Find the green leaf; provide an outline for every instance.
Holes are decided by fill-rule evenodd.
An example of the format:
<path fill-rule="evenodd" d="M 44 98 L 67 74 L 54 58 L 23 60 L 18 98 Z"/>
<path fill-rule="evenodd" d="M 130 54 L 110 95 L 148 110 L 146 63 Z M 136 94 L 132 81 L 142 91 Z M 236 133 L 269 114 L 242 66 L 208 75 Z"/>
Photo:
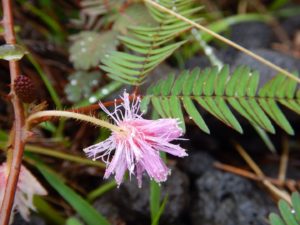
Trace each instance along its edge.
<path fill-rule="evenodd" d="M 164 13 L 149 4 L 143 5 L 145 4 L 133 4 L 126 9 L 125 12 L 120 13 L 119 18 L 114 26 L 114 29 L 121 30 L 126 36 L 119 37 L 119 39 L 129 53 L 117 51 L 113 51 L 110 56 L 102 59 L 101 69 L 108 73 L 109 77 L 127 84 L 136 85 L 140 85 L 145 82 L 145 80 L 150 71 L 152 70 L 178 49 L 182 45 L 187 41 L 174 41 L 175 38 L 185 31 L 191 28 L 191 26 L 173 16 Z M 201 9 L 200 7 L 195 7 L 190 1 L 184 0 L 180 0 L 172 2 L 160 2 L 168 8 L 176 7 L 178 13 L 187 17 L 191 17 Z M 133 26 L 127 28 L 128 24 L 133 24 Z M 150 12 L 151 18 L 148 18 Z"/>
<path fill-rule="evenodd" d="M 151 181 L 150 184 L 150 205 L 151 221 L 154 221 L 155 218 L 159 212 L 160 204 L 161 189 L 159 185 L 155 181 Z"/>
<path fill-rule="evenodd" d="M 66 225 L 83 225 L 78 219 L 74 217 L 70 217 L 66 222 Z"/>
<path fill-rule="evenodd" d="M 160 116 L 166 118 L 167 116 L 164 111 L 163 106 L 162 108 L 162 104 L 159 98 L 155 97 L 152 97 L 152 103 L 156 111 L 158 112 Z"/>
<path fill-rule="evenodd" d="M 76 69 L 88 70 L 89 69 L 95 67 L 99 64 L 101 59 L 103 58 L 109 53 L 114 50 L 116 50 L 116 46 L 118 45 L 117 36 L 117 32 L 113 31 L 108 31 L 100 33 L 91 31 L 84 31 L 73 37 L 74 41 L 71 46 L 69 52 L 70 50 L 70 60 L 74 65 Z"/>
<path fill-rule="evenodd" d="M 172 117 L 174 118 L 178 118 L 180 122 L 180 124 L 179 124 L 182 129 L 182 130 L 184 134 L 186 130 L 185 125 L 185 123 L 183 113 L 182 111 L 180 102 L 178 98 L 174 96 L 171 96 L 170 99 L 170 105 L 172 105 Z"/>
<path fill-rule="evenodd" d="M 109 191 L 117 186 L 116 182 L 113 180 L 114 181 L 110 181 L 103 184 L 94 190 L 90 192 L 87 196 L 87 199 L 91 202 L 97 198 L 98 198 L 105 193 Z"/>
<path fill-rule="evenodd" d="M 264 130 L 260 127 L 256 125 L 252 124 L 251 124 L 257 133 L 268 148 L 272 153 L 276 153 L 276 149 L 273 143 L 272 142 L 272 141 L 266 131 Z"/>
<path fill-rule="evenodd" d="M 164 211 L 166 204 L 168 200 L 168 196 L 166 196 L 163 201 L 159 209 L 159 210 L 156 215 L 152 221 L 151 225 L 157 225 L 159 224 L 159 220 L 161 216 Z"/>
<path fill-rule="evenodd" d="M 167 96 L 170 92 L 174 82 L 175 76 L 174 74 L 170 74 L 167 80 L 165 81 L 164 85 L 161 86 L 161 94 L 165 96 Z"/>
<path fill-rule="evenodd" d="M 216 77 L 218 72 L 218 68 L 217 67 L 213 67 L 210 71 L 206 78 L 204 83 L 203 84 L 202 88 L 203 90 L 203 94 L 206 96 L 212 96 L 214 92 L 215 84 Z"/>
<path fill-rule="evenodd" d="M 231 127 L 240 133 L 243 133 L 243 130 L 239 123 L 227 105 L 225 101 L 222 97 L 216 97 L 215 100 L 216 104 L 221 111 L 224 116 L 224 118 L 227 122 L 226 124 L 230 127 Z"/>
<path fill-rule="evenodd" d="M 224 84 L 226 84 L 229 72 L 229 66 L 227 65 L 225 65 L 221 70 L 219 73 L 218 78 L 217 76 L 217 81 L 215 89 L 215 94 L 218 96 L 222 96 L 224 93 L 226 85 Z"/>
<path fill-rule="evenodd" d="M 252 97 L 254 97 L 256 94 L 259 83 L 259 73 L 256 71 L 255 71 L 251 73 L 249 78 L 247 90 L 246 89 L 247 93 L 247 96 Z"/>
<path fill-rule="evenodd" d="M 183 97 L 183 105 L 187 113 L 189 114 L 190 118 L 191 119 L 195 121 L 196 125 L 198 125 L 200 129 L 204 131 L 204 132 L 209 134 L 210 132 L 210 131 L 205 122 L 200 114 L 192 101 L 189 97 Z"/>
<path fill-rule="evenodd" d="M 172 107 L 174 107 L 170 104 L 169 99 L 168 97 L 162 97 L 161 99 L 160 97 L 161 104 L 163 107 L 163 109 L 167 118 L 172 118 Z"/>
<path fill-rule="evenodd" d="M 143 97 L 142 101 L 141 99 L 141 104 L 140 106 L 141 112 L 146 113 L 148 110 L 148 106 L 151 100 L 151 96 L 145 96 L 147 97 Z"/>
<path fill-rule="evenodd" d="M 271 225 L 286 225 L 283 221 L 277 214 L 273 213 L 271 213 L 269 217 L 269 218 Z"/>
<path fill-rule="evenodd" d="M 130 26 L 136 26 L 143 25 L 152 27 L 157 25 L 157 22 L 152 18 L 144 4 L 140 3 L 136 3 L 138 4 L 133 4 L 126 8 L 125 12 L 120 12 L 113 26 L 113 29 L 122 33 L 123 34 L 127 34 L 128 30 L 126 29 Z"/>
<path fill-rule="evenodd" d="M 190 73 L 185 73 L 186 78 L 182 78 L 186 81 L 183 84 L 183 92 L 182 90 L 183 95 L 188 95 L 192 92 L 195 80 L 198 77 L 196 76 L 199 72 L 199 69 L 196 69 L 194 70 Z M 183 74 L 182 76 L 184 76 Z"/>
<path fill-rule="evenodd" d="M 259 102 L 262 107 L 265 111 L 274 121 L 276 123 L 289 134 L 292 135 L 294 135 L 294 131 L 290 124 L 280 109 L 277 105 L 274 99 L 260 99 Z"/>
<path fill-rule="evenodd" d="M 294 192 L 292 195 L 292 199 L 291 197 L 293 207 L 295 211 L 295 215 L 298 222 L 300 225 L 300 196 L 298 192 Z"/>
<path fill-rule="evenodd" d="M 90 72 L 84 71 L 77 71 L 74 73 L 68 76 L 69 83 L 65 86 L 65 92 L 69 101 L 76 103 L 84 99 L 88 99 L 92 94 L 94 88 L 98 86 L 102 78 L 100 71 L 94 71 Z"/>
<path fill-rule="evenodd" d="M 184 71 L 174 79 L 174 74 L 168 77 L 160 80 L 149 88 L 145 97 L 149 105 L 151 101 L 156 111 L 163 117 L 179 118 L 182 122 L 182 126 L 185 131 L 184 118 L 181 101 L 185 110 L 190 117 L 203 131 L 208 133 L 209 130 L 204 120 L 198 111 L 197 104 L 218 119 L 230 127 L 241 133 L 244 132 L 239 122 L 231 110 L 232 108 L 251 123 L 271 150 L 274 148 L 269 139 L 262 129 L 273 134 L 275 130 L 270 118 L 290 135 L 294 134 L 292 127 L 278 105 L 278 102 L 286 106 L 293 111 L 300 114 L 300 92 L 297 88 L 297 83 L 293 80 L 284 78 L 280 74 L 268 82 L 257 92 L 259 81 L 259 75 L 257 71 L 252 71 L 247 67 L 241 66 L 234 70 L 230 76 L 228 66 L 224 66 L 220 71 L 214 67 L 203 70 L 197 69 L 190 71 Z"/>
<path fill-rule="evenodd" d="M 194 83 L 193 93 L 195 96 L 199 96 L 202 95 L 203 91 L 203 85 L 206 79 L 210 72 L 210 69 L 208 68 L 203 71 L 200 71 L 198 75 L 198 80 L 197 78 L 195 85 Z M 178 84 L 179 86 L 182 84 Z"/>
<path fill-rule="evenodd" d="M 22 57 L 26 54 L 28 54 L 28 52 L 23 46 L 16 44 L 3 44 L 5 45 L 0 45 L 0 59 L 3 59 L 8 61 L 13 60 L 18 60 L 22 59 Z"/>
<path fill-rule="evenodd" d="M 63 180 L 53 171 L 48 167 L 41 163 L 36 161 L 35 165 L 44 177 L 55 190 L 72 206 L 85 222 L 89 225 L 94 225 L 99 224 L 108 225 L 111 224 L 85 200 L 73 190 L 66 185 L 65 185 Z"/>
<path fill-rule="evenodd" d="M 279 204 L 279 209 L 282 216 L 285 222 L 289 225 L 299 225 L 296 220 L 294 215 L 292 214 L 291 209 L 288 204 L 288 203 L 283 200 L 280 200 L 278 206 Z"/>
<path fill-rule="evenodd" d="M 34 205 L 36 208 L 38 213 L 44 217 L 50 224 L 54 225 L 58 225 L 65 224 L 65 218 L 62 217 L 61 213 L 58 212 L 57 209 L 55 209 L 45 200 L 41 197 L 39 196 L 34 196 Z"/>
<path fill-rule="evenodd" d="M 171 94 L 175 96 L 180 94 L 182 90 L 183 86 L 184 79 L 186 78 L 185 73 L 182 73 L 184 74 L 180 74 L 182 75 L 178 77 L 175 82 L 172 89 L 171 90 Z"/>
<path fill-rule="evenodd" d="M 286 201 L 282 200 L 279 201 L 278 206 L 281 216 L 281 217 L 275 213 L 271 213 L 269 217 L 269 218 L 271 225 L 300 225 L 300 196 L 298 192 L 294 192 L 291 197 L 291 208 L 290 206 Z"/>

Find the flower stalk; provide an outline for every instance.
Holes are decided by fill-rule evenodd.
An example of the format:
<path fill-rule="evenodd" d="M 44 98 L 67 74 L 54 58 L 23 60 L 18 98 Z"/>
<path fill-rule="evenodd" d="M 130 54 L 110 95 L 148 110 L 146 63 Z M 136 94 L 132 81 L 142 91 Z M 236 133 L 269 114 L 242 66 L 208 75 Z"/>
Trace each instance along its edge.
<path fill-rule="evenodd" d="M 60 117 L 71 118 L 76 119 L 94 124 L 98 126 L 104 127 L 116 132 L 122 132 L 122 129 L 117 126 L 105 121 L 98 119 L 94 117 L 78 113 L 66 111 L 54 110 L 44 110 L 46 111 L 41 111 L 33 114 L 28 117 L 26 121 L 26 130 L 30 129 L 31 124 L 36 120 L 40 118 L 47 117 Z"/>

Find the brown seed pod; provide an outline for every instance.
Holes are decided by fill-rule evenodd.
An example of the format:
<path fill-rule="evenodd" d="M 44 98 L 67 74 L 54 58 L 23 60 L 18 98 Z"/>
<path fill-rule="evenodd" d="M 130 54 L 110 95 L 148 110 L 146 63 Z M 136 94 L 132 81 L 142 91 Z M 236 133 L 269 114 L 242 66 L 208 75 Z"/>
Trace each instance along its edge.
<path fill-rule="evenodd" d="M 15 92 L 19 99 L 25 103 L 30 103 L 36 100 L 36 90 L 35 86 L 30 78 L 24 75 L 19 75 L 14 81 L 14 88 Z"/>

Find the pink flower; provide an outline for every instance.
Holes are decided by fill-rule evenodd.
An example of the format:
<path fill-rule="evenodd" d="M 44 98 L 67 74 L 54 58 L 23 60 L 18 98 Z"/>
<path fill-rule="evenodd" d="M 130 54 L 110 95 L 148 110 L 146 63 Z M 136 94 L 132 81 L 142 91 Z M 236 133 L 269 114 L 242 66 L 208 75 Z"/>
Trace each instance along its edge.
<path fill-rule="evenodd" d="M 24 219 L 24 220 L 29 221 L 29 217 L 30 211 L 28 210 L 35 210 L 35 208 L 33 204 L 33 196 L 36 195 L 47 195 L 47 192 L 32 174 L 23 166 L 22 165 L 21 169 L 18 183 L 14 201 L 13 210 L 17 210 Z M 3 163 L 0 167 L 0 205 L 2 205 L 2 203 L 4 196 L 5 188 L 7 180 L 9 173 L 8 167 L 6 163 Z"/>
<path fill-rule="evenodd" d="M 102 103 L 99 103 L 101 108 L 114 120 L 115 124 L 121 128 L 121 132 L 113 131 L 110 137 L 104 141 L 84 149 L 88 156 L 95 160 L 100 158 L 106 163 L 107 167 L 104 176 L 105 179 L 109 178 L 111 174 L 115 174 L 115 179 L 118 185 L 122 184 L 123 176 L 128 168 L 130 177 L 134 174 L 137 178 L 139 187 L 141 187 L 142 181 L 142 174 L 146 171 L 150 178 L 158 182 L 162 182 L 166 181 L 167 177 L 170 173 L 170 169 L 168 168 L 160 157 L 160 150 L 179 157 L 187 156 L 185 150 L 178 145 L 168 143 L 174 140 L 181 140 L 178 138 L 182 135 L 182 131 L 178 124 L 178 119 L 165 119 L 151 120 L 143 119 L 141 112 L 139 115 L 140 105 L 140 100 L 138 96 L 130 103 L 129 97 L 128 93 L 124 92 L 123 103 L 117 107 L 115 103 L 115 109 L 113 113 L 109 112 Z M 122 106 L 125 111 L 120 111 Z M 110 156 L 114 150 L 114 156 Z"/>

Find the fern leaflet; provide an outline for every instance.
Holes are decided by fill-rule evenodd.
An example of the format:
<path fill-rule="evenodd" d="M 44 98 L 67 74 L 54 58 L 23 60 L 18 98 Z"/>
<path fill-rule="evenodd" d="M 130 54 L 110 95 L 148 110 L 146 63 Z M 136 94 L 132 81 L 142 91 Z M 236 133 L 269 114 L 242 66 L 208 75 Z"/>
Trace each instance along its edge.
<path fill-rule="evenodd" d="M 105 71 L 106 71 L 111 78 L 122 82 L 134 85 L 138 85 L 144 82 L 147 73 L 148 73 L 169 56 L 186 41 L 182 41 L 173 43 L 170 42 L 181 33 L 190 28 L 191 28 L 191 25 L 177 19 L 173 16 L 163 13 L 150 5 L 147 5 L 151 15 L 159 24 L 156 26 L 131 26 L 129 29 L 130 36 L 122 36 L 119 38 L 126 48 L 134 53 L 126 53 L 118 51 L 113 51 L 102 60 L 103 65 L 100 67 Z M 183 15 L 191 17 L 202 8 L 201 7 L 193 8 L 191 2 L 187 0 L 169 1 L 160 1 L 166 7 L 175 9 Z"/>
<path fill-rule="evenodd" d="M 270 220 L 271 225 L 300 225 L 300 197 L 299 193 L 296 192 L 292 194 L 292 199 L 291 197 L 292 203 L 292 209 L 286 201 L 282 200 L 279 201 L 278 206 L 281 216 L 281 217 L 278 215 L 274 213 L 271 213 L 269 217 L 269 222 Z"/>
<path fill-rule="evenodd" d="M 249 121 L 252 125 L 260 127 L 271 133 L 276 133 L 271 119 L 289 134 L 294 134 L 293 129 L 277 104 L 280 103 L 300 115 L 300 91 L 296 90 L 297 82 L 280 75 L 275 77 L 258 90 L 259 82 L 259 75 L 257 71 L 252 71 L 247 67 L 243 66 L 239 67 L 230 75 L 229 66 L 224 66 L 220 71 L 215 67 L 201 70 L 197 68 L 192 71 L 185 71 L 176 78 L 173 74 L 169 75 L 167 79 L 162 79 L 148 89 L 147 94 L 143 99 L 143 109 L 146 110 L 148 104 L 151 102 L 157 112 L 163 117 L 169 117 L 178 118 L 182 121 L 184 121 L 183 110 L 181 104 L 187 113 L 204 132 L 209 133 L 209 129 L 197 108 L 196 103 L 215 117 L 230 127 L 241 133 L 243 132 L 242 127 L 232 112 L 231 107 Z M 181 126 L 185 130 L 184 122 Z"/>

